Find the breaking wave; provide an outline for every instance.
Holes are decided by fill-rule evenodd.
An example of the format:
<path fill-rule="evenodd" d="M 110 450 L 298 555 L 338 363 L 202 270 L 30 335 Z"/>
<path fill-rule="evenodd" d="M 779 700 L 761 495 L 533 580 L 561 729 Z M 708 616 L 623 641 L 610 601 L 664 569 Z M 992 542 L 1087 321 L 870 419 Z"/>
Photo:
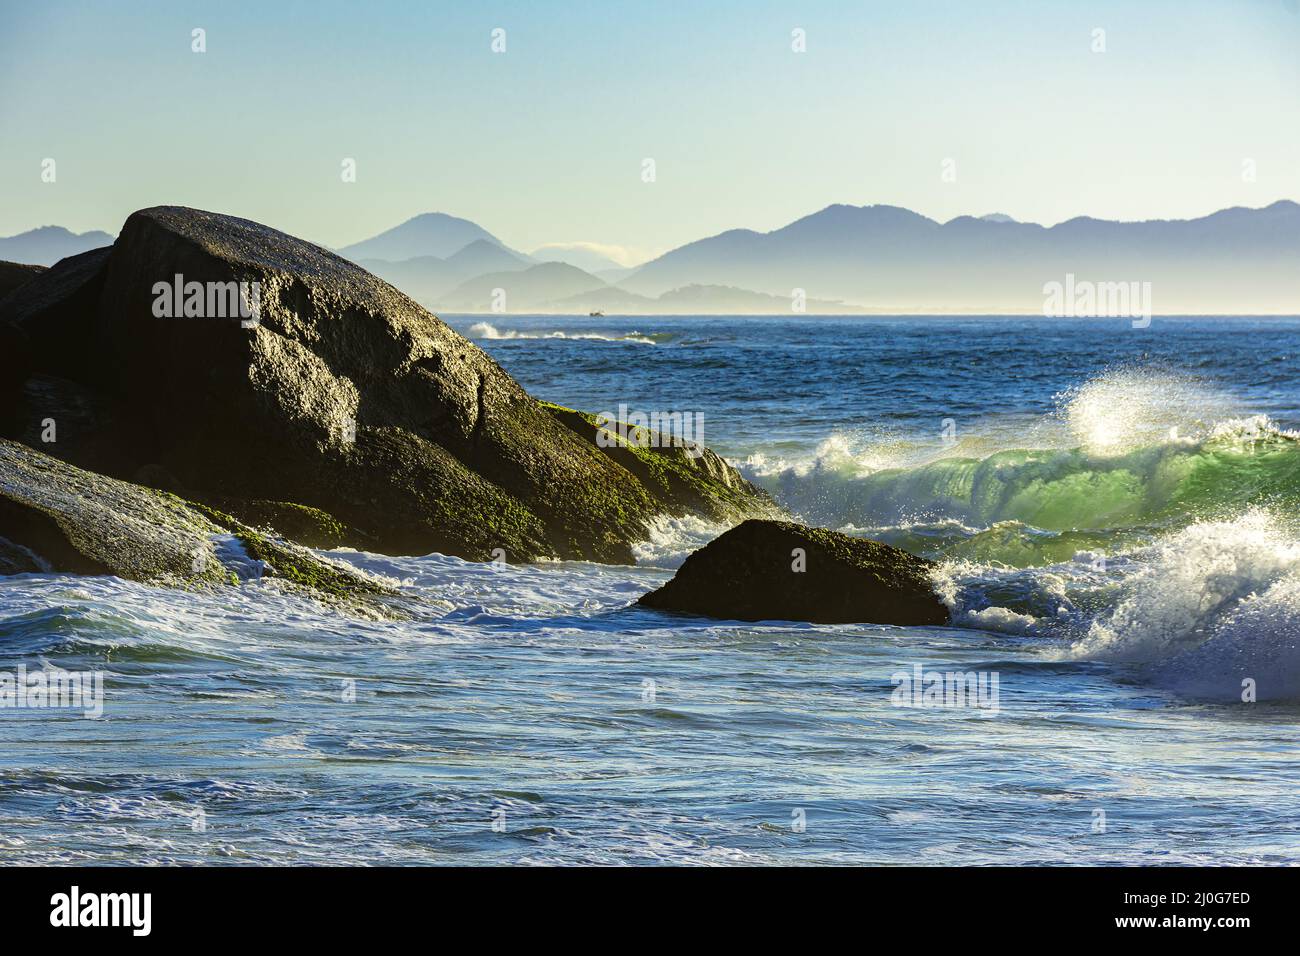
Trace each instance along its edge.
<path fill-rule="evenodd" d="M 1248 680 L 1257 700 L 1300 700 L 1300 539 L 1293 519 L 1254 508 L 1230 520 L 1197 522 L 1142 546 L 1112 553 L 1080 552 L 1072 560 L 1039 567 L 1019 568 L 957 560 L 944 561 L 935 572 L 935 583 L 958 626 L 1053 639 L 1049 656 L 1078 661 L 1105 661 L 1132 666 L 1135 677 L 1180 693 L 1227 701 L 1241 699 Z"/>
<path fill-rule="evenodd" d="M 824 443 L 815 461 L 793 465 L 752 457 L 746 465 L 747 476 L 776 495 L 786 506 L 811 522 L 833 527 L 884 525 L 904 520 L 955 521 L 985 528 L 1011 521 L 1047 532 L 1078 534 L 1080 529 L 1115 530 L 1205 516 L 1247 502 L 1296 503 L 1300 498 L 1300 441 L 1295 434 L 1279 430 L 1263 416 L 1219 422 L 1197 437 L 1171 436 L 1160 442 L 1103 452 L 1083 446 L 1071 448 L 1007 449 L 978 458 L 955 454 L 908 467 L 872 467 L 870 459 L 853 453 L 845 440 L 836 436 Z"/>
<path fill-rule="evenodd" d="M 1263 415 L 1243 415 L 1232 400 L 1181 379 L 1127 370 L 1098 378 L 1061 396 L 1057 412 L 1036 428 L 1014 427 L 992 442 L 987 436 L 935 448 L 896 440 L 864 442 L 833 434 L 809 460 L 794 462 L 751 456 L 743 470 L 804 521 L 880 540 L 938 560 L 935 583 L 958 626 L 1044 638 L 1063 659 L 1112 661 L 1163 687 L 1214 698 L 1237 699 L 1249 678 L 1259 699 L 1300 700 L 1300 520 L 1300 435 L 1281 429 Z M 1041 440 L 1041 448 L 1005 447 L 1026 432 Z"/>

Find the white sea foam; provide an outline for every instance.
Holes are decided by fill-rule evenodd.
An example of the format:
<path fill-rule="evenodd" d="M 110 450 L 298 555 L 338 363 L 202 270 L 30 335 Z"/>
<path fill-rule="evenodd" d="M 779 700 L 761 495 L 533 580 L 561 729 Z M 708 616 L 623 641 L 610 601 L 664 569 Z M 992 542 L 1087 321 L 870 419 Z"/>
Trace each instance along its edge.
<path fill-rule="evenodd" d="M 965 613 L 960 623 L 976 628 L 1012 634 L 1034 634 L 1038 628 L 1038 619 L 1032 615 L 1024 614 L 1002 607 L 991 606 L 978 611 L 969 611 Z"/>
<path fill-rule="evenodd" d="M 1300 701 L 1300 576 L 1292 574 L 1239 601 L 1214 627 L 1213 636 L 1202 644 L 1153 668 L 1153 679 L 1161 685 L 1185 694 L 1235 701 L 1242 699 L 1248 685 L 1258 700 Z"/>
<path fill-rule="evenodd" d="M 1073 620 L 1077 611 L 1075 599 L 1081 591 L 1096 587 L 1098 572 L 1088 566 L 1071 564 L 1021 569 L 962 560 L 947 560 L 937 565 L 931 573 L 931 581 L 940 599 L 948 608 L 954 625 L 1011 634 L 1048 634 Z"/>
<path fill-rule="evenodd" d="M 268 570 L 272 570 L 267 561 L 254 559 L 249 555 L 242 542 L 232 534 L 211 535 L 211 539 L 218 560 L 226 569 L 235 573 L 240 581 L 260 581 Z"/>
<path fill-rule="evenodd" d="M 536 340 L 541 339 L 585 341 L 618 342 L 652 345 L 658 344 L 655 339 L 635 331 L 620 335 L 613 335 L 590 332 L 568 332 L 561 330 L 529 332 L 507 329 L 502 330 L 486 322 L 479 322 L 470 326 L 468 330 L 470 337 L 488 340 Z"/>
<path fill-rule="evenodd" d="M 1253 510 L 1232 521 L 1200 522 L 1173 534 L 1143 553 L 1141 566 L 1124 582 L 1122 597 L 1108 614 L 1093 622 L 1074 652 L 1081 657 L 1136 661 L 1163 660 L 1201 644 L 1218 634 L 1218 627 L 1239 610 L 1243 602 L 1282 583 L 1294 581 L 1300 572 L 1300 546 L 1280 525 L 1277 519 L 1265 511 Z"/>
<path fill-rule="evenodd" d="M 689 515 L 681 517 L 660 516 L 651 521 L 648 538 L 633 547 L 637 564 L 661 568 L 676 568 L 694 551 L 703 546 L 727 530 L 728 525 Z"/>
<path fill-rule="evenodd" d="M 1255 508 L 1231 520 L 1200 522 L 1167 534 L 1154 543 L 1109 556 L 1086 552 L 1077 560 L 1044 567 L 1016 569 L 959 561 L 944 562 L 933 572 L 936 589 L 949 608 L 955 625 L 1011 634 L 1024 634 L 1067 639 L 1043 653 L 1060 659 L 1107 661 L 1135 665 L 1138 674 L 1156 685 L 1187 694 L 1236 700 L 1247 677 L 1256 683 L 1258 699 L 1300 699 L 1300 545 L 1291 526 L 1274 514 Z"/>

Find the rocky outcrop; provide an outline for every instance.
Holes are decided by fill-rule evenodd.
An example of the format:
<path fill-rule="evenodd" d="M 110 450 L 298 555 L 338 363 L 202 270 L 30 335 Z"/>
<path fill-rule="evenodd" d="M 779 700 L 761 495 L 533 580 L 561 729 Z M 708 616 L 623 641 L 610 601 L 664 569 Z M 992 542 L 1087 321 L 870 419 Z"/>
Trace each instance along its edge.
<path fill-rule="evenodd" d="M 322 560 L 304 548 L 277 540 L 213 509 L 187 502 L 173 495 L 84 471 L 16 442 L 0 439 L 0 572 L 59 571 L 86 574 L 111 574 L 133 580 L 191 587 L 225 586 L 262 578 L 274 579 L 282 586 L 357 609 L 388 614 L 391 609 L 380 600 L 393 593 L 387 586 L 335 562 Z"/>
<path fill-rule="evenodd" d="M 933 563 L 886 544 L 784 521 L 747 520 L 688 557 L 668 584 L 642 597 L 638 603 L 650 608 L 732 620 L 790 620 L 823 623 L 870 623 L 900 625 L 944 625 L 950 616 L 928 580 Z"/>
<path fill-rule="evenodd" d="M 734 518 L 770 511 L 771 503 L 713 455 L 674 464 L 674 452 L 617 458 L 531 397 L 485 353 L 382 280 L 324 249 L 247 220 L 176 207 L 159 207 L 132 214 L 113 247 L 66 259 L 0 302 L 0 318 L 23 329 L 37 373 L 25 386 L 13 434 L 29 441 L 51 406 L 77 412 L 57 442 L 36 446 L 86 467 L 223 505 L 253 523 L 269 501 L 310 507 L 344 530 L 342 543 L 392 553 L 440 552 L 485 560 L 501 549 L 510 561 L 554 557 L 632 563 L 631 544 L 643 538 L 653 515 L 689 511 Z M 251 318 L 220 307 L 243 282 Z M 161 300 L 179 283 L 183 301 Z"/>

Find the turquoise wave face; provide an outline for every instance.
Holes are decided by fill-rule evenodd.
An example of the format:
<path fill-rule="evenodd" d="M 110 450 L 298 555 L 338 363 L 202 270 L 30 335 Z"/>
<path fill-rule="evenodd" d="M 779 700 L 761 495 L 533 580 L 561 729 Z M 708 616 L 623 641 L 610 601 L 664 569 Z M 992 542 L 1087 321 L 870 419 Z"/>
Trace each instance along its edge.
<path fill-rule="evenodd" d="M 1150 539 L 1150 535 L 1255 506 L 1290 508 L 1300 502 L 1300 440 L 1274 429 L 1247 431 L 1229 429 L 1203 440 L 1172 440 L 1113 456 L 1077 449 L 1002 450 L 983 458 L 950 457 L 909 468 L 891 468 L 864 474 L 851 469 L 815 468 L 802 475 L 758 479 L 812 521 L 868 530 L 910 550 L 1022 565 L 1065 559 L 1080 551 Z"/>

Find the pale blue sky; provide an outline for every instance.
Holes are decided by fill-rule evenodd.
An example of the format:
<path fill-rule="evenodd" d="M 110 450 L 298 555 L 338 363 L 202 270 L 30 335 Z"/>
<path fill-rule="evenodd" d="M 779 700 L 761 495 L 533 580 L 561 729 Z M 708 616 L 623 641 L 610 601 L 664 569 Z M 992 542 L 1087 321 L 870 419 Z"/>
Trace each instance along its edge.
<path fill-rule="evenodd" d="M 115 231 L 133 208 L 173 202 L 242 215 L 335 247 L 367 237 L 421 212 L 439 210 L 472 219 L 524 251 L 549 242 L 590 241 L 649 254 L 731 227 L 773 228 L 834 202 L 897 204 L 940 219 L 997 211 L 1050 224 L 1079 214 L 1128 219 L 1195 216 L 1224 206 L 1300 198 L 1300 4 L 1295 0 L 1128 0 L 1124 2 L 968 0 L 879 3 L 671 2 L 512 3 L 170 2 L 0 4 L 0 235 L 48 224 Z M 207 53 L 190 52 L 193 27 L 207 29 Z M 342 158 L 357 159 L 357 182 L 340 181 Z M 41 160 L 57 160 L 57 183 L 41 183 Z M 507 53 L 489 49 L 494 27 L 507 30 Z M 807 53 L 791 52 L 791 29 L 807 32 Z M 640 180 L 644 157 L 657 160 L 657 182 Z M 1106 53 L 1090 50 L 1095 27 L 1106 29 Z M 956 160 L 957 182 L 941 181 L 943 159 Z M 1241 179 L 1245 158 L 1257 164 L 1256 182 Z"/>

